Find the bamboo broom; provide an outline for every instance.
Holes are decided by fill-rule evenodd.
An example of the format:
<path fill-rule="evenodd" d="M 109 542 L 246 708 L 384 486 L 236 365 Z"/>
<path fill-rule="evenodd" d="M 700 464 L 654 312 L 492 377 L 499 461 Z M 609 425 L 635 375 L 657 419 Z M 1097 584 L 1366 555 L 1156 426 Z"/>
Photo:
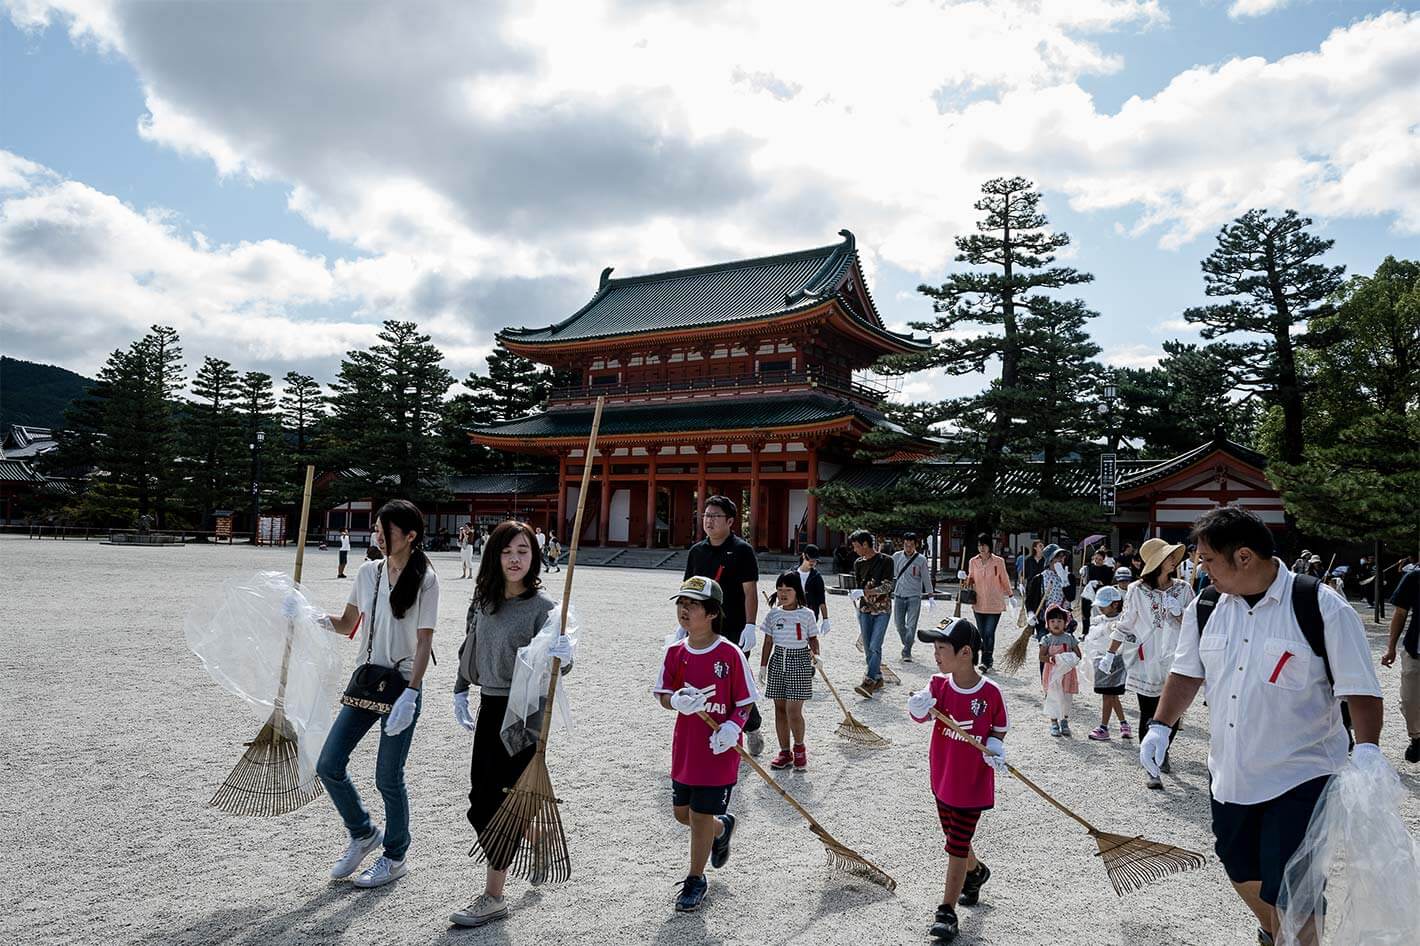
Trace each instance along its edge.
<path fill-rule="evenodd" d="M 565 882 L 570 876 L 570 857 L 562 824 L 545 758 L 561 665 L 560 658 L 553 658 L 537 746 L 534 755 L 513 787 L 505 790 L 506 798 L 469 853 L 488 863 L 491 869 L 504 869 L 535 884 Z M 569 552 L 562 602 L 559 634 L 565 635 L 569 616 L 569 606 L 583 517 L 605 398 L 598 395 L 584 459 L 582 477 Z M 610 489 L 610 482 L 601 484 L 603 489 Z"/>
<path fill-rule="evenodd" d="M 297 733 L 285 714 L 285 699 L 294 634 L 293 622 L 288 623 L 279 682 L 272 714 L 254 739 L 244 745 L 247 750 L 208 804 L 230 814 L 268 817 L 285 814 L 298 809 L 321 795 L 323 790 L 318 779 L 312 778 L 308 784 L 300 784 Z M 294 573 L 297 585 L 301 580 L 315 466 L 307 465 Z"/>
<path fill-rule="evenodd" d="M 735 749 L 743 760 L 804 818 L 811 830 L 825 846 L 830 869 L 855 875 L 892 891 L 896 889 L 896 881 L 882 869 L 861 855 L 842 844 L 829 834 L 803 806 L 791 795 L 740 745 L 736 744 Z M 697 714 L 712 730 L 718 730 L 719 726 L 709 714 L 702 710 Z"/>
<path fill-rule="evenodd" d="M 1084 827 L 1097 844 L 1097 856 L 1102 859 L 1108 877 L 1118 896 L 1137 889 L 1171 874 L 1203 867 L 1206 861 L 1203 855 L 1173 846 L 1147 840 L 1139 836 L 1127 836 L 1101 831 L 1053 797 L 1010 764 L 1006 763 L 1007 771 L 1054 807 Z M 958 736 L 988 756 L 995 755 L 987 747 L 945 714 L 933 706 L 930 714 Z"/>

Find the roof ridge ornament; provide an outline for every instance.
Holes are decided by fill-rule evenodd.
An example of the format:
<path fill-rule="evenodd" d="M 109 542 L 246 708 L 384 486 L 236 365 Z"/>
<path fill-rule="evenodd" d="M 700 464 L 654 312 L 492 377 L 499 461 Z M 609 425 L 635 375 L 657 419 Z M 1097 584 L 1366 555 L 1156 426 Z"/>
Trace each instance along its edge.
<path fill-rule="evenodd" d="M 604 268 L 600 276 L 599 289 L 604 289 L 610 281 L 610 277 L 615 268 L 613 267 L 609 266 Z"/>
<path fill-rule="evenodd" d="M 790 306 L 810 296 L 822 296 L 826 294 L 822 288 L 816 288 L 831 275 L 839 271 L 842 259 L 852 259 L 856 253 L 856 239 L 853 233 L 846 228 L 838 230 L 838 235 L 844 238 L 844 243 L 826 258 L 821 266 L 806 282 L 803 287 L 785 292 L 785 304 Z"/>

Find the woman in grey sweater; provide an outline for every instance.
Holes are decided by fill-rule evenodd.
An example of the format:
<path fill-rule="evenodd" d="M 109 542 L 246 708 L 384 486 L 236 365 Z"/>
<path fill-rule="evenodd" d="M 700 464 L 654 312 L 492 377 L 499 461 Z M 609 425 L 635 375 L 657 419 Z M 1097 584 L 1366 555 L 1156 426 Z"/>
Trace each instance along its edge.
<path fill-rule="evenodd" d="M 540 590 L 541 560 L 532 528 L 523 523 L 508 521 L 499 525 L 488 538 L 480 563 L 474 596 L 468 610 L 466 637 L 460 650 L 459 670 L 454 695 L 454 715 L 459 724 L 474 733 L 471 763 L 468 820 L 481 837 L 506 797 L 504 790 L 513 786 L 533 756 L 535 745 L 510 754 L 500 735 L 512 685 L 517 652 L 543 628 L 555 603 Z M 489 862 L 484 894 L 449 918 L 455 925 L 473 927 L 507 917 L 504 893 L 508 864 Z M 480 688 L 476 721 L 471 715 L 468 698 L 471 685 Z M 570 650 L 553 651 L 569 663 Z"/>

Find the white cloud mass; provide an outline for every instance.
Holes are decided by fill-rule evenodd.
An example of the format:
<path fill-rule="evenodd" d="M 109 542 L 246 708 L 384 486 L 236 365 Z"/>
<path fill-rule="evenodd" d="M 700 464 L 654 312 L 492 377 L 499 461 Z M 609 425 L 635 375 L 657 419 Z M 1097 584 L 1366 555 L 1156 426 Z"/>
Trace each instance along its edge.
<path fill-rule="evenodd" d="M 1389 215 L 1400 232 L 1420 233 L 1420 135 L 1415 92 L 1420 86 L 1420 14 L 1390 13 L 1337 29 L 1318 49 L 1273 61 L 1243 58 L 1186 70 L 1152 98 L 1130 98 L 1116 113 L 1100 112 L 1080 81 L 1124 68 L 1096 39 L 1117 31 L 1164 27 L 1167 18 L 1157 0 L 972 0 L 884 4 L 870 11 L 860 2 L 741 3 L 592 2 L 256 4 L 219 1 L 185 5 L 179 18 L 168 4 L 15 0 L 9 16 L 22 29 L 62 28 L 133 63 L 147 102 L 137 132 L 156 145 L 209 158 L 218 173 L 288 186 L 290 210 L 360 254 L 331 261 L 275 241 L 211 247 L 152 208 L 133 207 L 11 156 L 0 162 L 1 316 L 8 346 L 62 320 L 92 359 L 155 320 L 178 325 L 193 352 L 224 338 L 268 361 L 329 359 L 370 336 L 379 317 L 415 317 L 446 348 L 456 372 L 473 367 L 503 324 L 546 324 L 585 300 L 605 264 L 627 274 L 832 242 L 839 227 L 854 228 L 869 264 L 887 262 L 932 279 L 951 261 L 953 237 L 971 227 L 979 182 L 997 174 L 1024 173 L 1080 209 L 1122 216 L 1129 233 L 1179 247 L 1250 206 L 1291 207 L 1323 217 Z"/>

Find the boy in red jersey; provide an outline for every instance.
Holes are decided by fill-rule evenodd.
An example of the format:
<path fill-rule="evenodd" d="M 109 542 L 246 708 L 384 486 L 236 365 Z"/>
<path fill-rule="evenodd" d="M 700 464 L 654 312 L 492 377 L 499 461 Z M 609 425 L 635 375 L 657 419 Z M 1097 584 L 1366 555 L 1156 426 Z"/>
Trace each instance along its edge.
<path fill-rule="evenodd" d="M 734 750 L 759 691 L 743 651 L 718 633 L 723 616 L 723 590 L 713 579 L 696 576 L 686 579 L 672 598 L 676 603 L 678 621 L 688 636 L 668 645 L 653 693 L 665 708 L 678 711 L 672 742 L 673 814 L 678 821 L 691 827 L 690 868 L 674 907 L 682 913 L 697 910 L 704 900 L 708 885 L 704 875 L 707 860 L 718 869 L 728 861 L 735 819 L 726 809 L 738 774 L 739 756 Z M 698 715 L 703 711 L 719 726 L 712 731 Z"/>
<path fill-rule="evenodd" d="M 978 901 L 982 885 L 990 878 L 990 870 L 976 859 L 971 843 L 981 814 L 994 806 L 995 772 L 1005 770 L 1005 751 L 1002 741 L 1008 726 L 1003 694 L 994 682 L 978 673 L 976 669 L 982 644 L 979 632 L 970 621 L 958 618 L 945 622 L 943 627 L 918 631 L 918 640 L 932 644 L 939 673 L 931 678 L 928 688 L 910 695 L 907 706 L 914 721 L 929 721 L 934 707 L 981 741 L 995 754 L 988 756 L 938 722 L 933 722 L 929 751 L 931 781 L 949 857 L 943 903 L 939 906 L 930 932 L 939 942 L 951 942 L 959 933 L 955 905 L 974 906 Z"/>

